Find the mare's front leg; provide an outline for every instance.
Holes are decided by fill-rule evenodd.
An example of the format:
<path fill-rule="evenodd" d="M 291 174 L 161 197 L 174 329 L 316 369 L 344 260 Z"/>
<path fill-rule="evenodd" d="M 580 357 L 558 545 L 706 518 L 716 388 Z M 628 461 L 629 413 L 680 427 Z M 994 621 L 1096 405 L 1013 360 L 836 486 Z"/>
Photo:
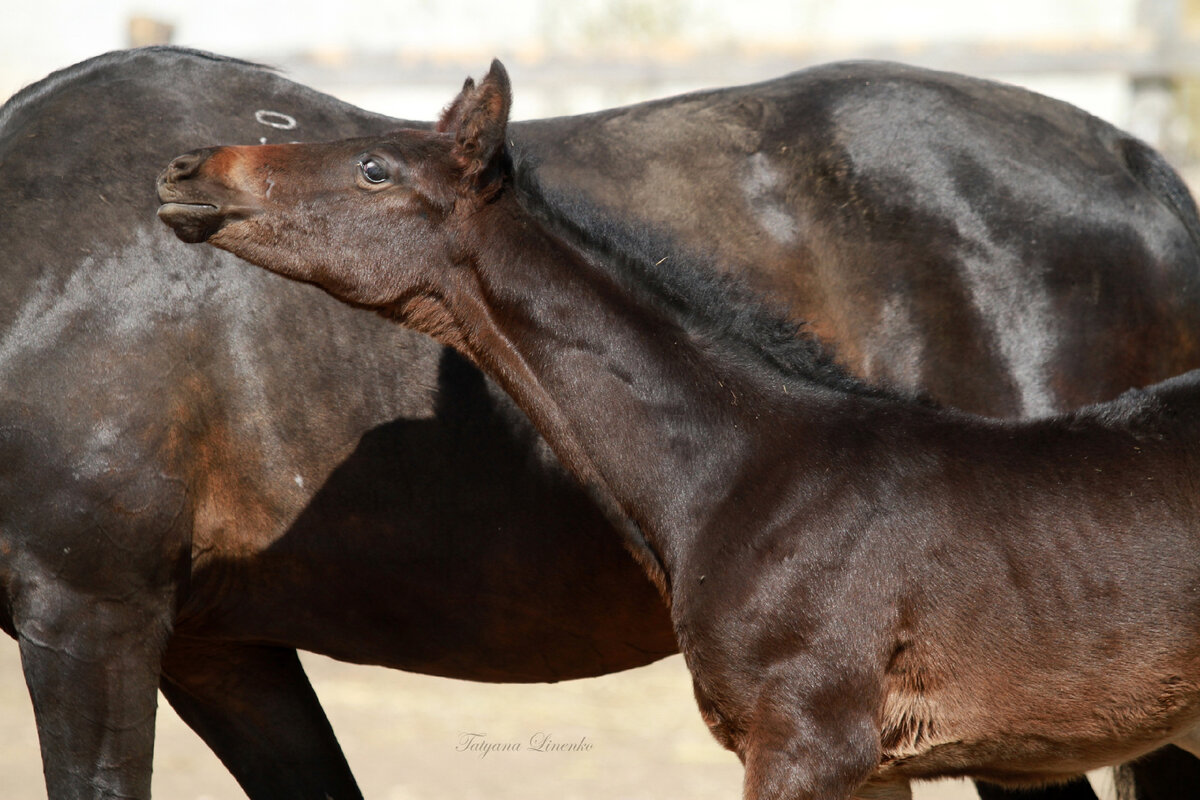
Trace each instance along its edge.
<path fill-rule="evenodd" d="M 252 800 L 283 798 L 291 800 L 361 800 L 361 794 L 331 728 L 294 649 L 226 643 L 177 636 L 172 640 L 163 664 L 162 692 L 183 720 L 204 740 L 223 762 Z"/>
<path fill-rule="evenodd" d="M 148 598 L 97 597 L 51 582 L 19 595 L 14 618 L 23 669 L 33 704 L 48 795 L 51 800 L 94 798 L 150 798 L 150 791 L 160 657 L 169 632 L 171 604 Z"/>
<path fill-rule="evenodd" d="M 172 629 L 180 582 L 187 573 L 189 520 L 183 483 L 164 476 L 160 463 L 149 460 L 120 462 L 110 449 L 97 454 L 69 443 L 78 437 L 55 437 L 50 424 L 0 427 L 0 568 L 0 625 L 18 640 L 23 671 L 33 704 L 49 799 L 149 798 L 160 665 Z"/>

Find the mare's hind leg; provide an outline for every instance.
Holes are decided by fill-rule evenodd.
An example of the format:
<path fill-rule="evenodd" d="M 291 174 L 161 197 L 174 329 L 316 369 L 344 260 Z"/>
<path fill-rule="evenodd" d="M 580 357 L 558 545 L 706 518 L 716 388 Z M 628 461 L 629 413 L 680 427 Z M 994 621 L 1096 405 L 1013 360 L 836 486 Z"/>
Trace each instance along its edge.
<path fill-rule="evenodd" d="M 31 592 L 21 599 L 31 607 L 14 616 L 21 659 L 35 714 L 48 794 L 51 800 L 94 798 L 149 799 L 160 657 L 169 631 L 169 616 L 152 608 L 104 597 L 82 597 L 61 586 L 49 584 Z"/>
<path fill-rule="evenodd" d="M 1121 800 L 1176 800 L 1200 795 L 1200 760 L 1186 751 L 1173 746 L 1166 746 L 1155 751 L 1130 764 L 1121 765 L 1116 771 L 1117 797 Z"/>
<path fill-rule="evenodd" d="M 1009 789 L 978 781 L 976 787 L 981 800 L 1097 800 L 1097 797 L 1086 777 L 1079 777 L 1067 783 L 1031 789 Z"/>
<path fill-rule="evenodd" d="M 1200 726 L 1197 726 L 1174 740 L 1173 744 L 1196 757 L 1200 757 Z"/>
<path fill-rule="evenodd" d="M 221 643 L 178 636 L 172 640 L 163 663 L 162 692 L 183 720 L 205 741 L 227 767 L 252 800 L 275 798 L 328 800 L 361 800 L 361 795 L 329 723 L 293 649 Z"/>

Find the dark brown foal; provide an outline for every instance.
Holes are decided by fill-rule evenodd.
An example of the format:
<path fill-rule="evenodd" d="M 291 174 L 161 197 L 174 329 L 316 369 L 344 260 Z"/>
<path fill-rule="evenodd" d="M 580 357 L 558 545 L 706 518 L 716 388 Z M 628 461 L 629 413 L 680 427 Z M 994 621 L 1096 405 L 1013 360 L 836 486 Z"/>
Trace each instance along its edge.
<path fill-rule="evenodd" d="M 965 775 L 1022 786 L 1058 781 L 1174 743 L 1196 752 L 1200 717 L 1200 373 L 1188 375 L 1073 414 L 1032 422 L 999 422 L 945 410 L 863 385 L 839 369 L 811 337 L 796 331 L 727 280 L 653 270 L 635 233 L 589 226 L 588 208 L 522 181 L 505 144 L 511 90 L 498 62 L 478 88 L 469 82 L 436 129 L 316 145 L 215 148 L 179 157 L 159 180 L 160 216 L 184 241 L 207 241 L 281 275 L 316 284 L 348 303 L 374 309 L 461 351 L 503 386 L 624 533 L 626 544 L 666 598 L 702 713 L 719 741 L 737 753 L 746 766 L 745 796 L 753 800 L 903 798 L 912 779 Z"/>

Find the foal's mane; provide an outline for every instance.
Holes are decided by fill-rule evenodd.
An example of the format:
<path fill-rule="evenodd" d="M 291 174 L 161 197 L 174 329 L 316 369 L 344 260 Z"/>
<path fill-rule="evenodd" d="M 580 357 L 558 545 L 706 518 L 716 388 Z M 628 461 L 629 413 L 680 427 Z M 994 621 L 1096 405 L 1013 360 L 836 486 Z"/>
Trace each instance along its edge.
<path fill-rule="evenodd" d="M 535 177 L 531 159 L 514 152 L 515 189 L 526 210 L 553 232 L 597 261 L 613 268 L 611 275 L 624 287 L 666 314 L 688 332 L 722 350 L 744 364 L 768 370 L 783 380 L 814 384 L 866 397 L 912 400 L 886 387 L 869 385 L 840 366 L 831 347 L 821 342 L 804 323 L 790 321 L 784 312 L 737 277 L 721 272 L 713 263 L 675 245 L 670 239 L 645 226 L 634 226 L 597 207 L 595 203 L 577 192 L 548 192 Z"/>

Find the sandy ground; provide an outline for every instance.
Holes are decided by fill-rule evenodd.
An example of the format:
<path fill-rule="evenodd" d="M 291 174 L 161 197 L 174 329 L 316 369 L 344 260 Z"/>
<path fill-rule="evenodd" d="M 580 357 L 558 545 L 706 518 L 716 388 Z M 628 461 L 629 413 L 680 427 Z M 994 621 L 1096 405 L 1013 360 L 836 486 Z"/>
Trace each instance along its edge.
<path fill-rule="evenodd" d="M 365 795 L 369 800 L 539 800 L 671 800 L 733 800 L 740 797 L 741 768 L 736 759 L 714 743 L 695 710 L 683 661 L 678 656 L 645 668 L 603 678 L 552 685 L 490 685 L 461 682 L 344 664 L 319 657 L 305 657 L 305 663 Z M 5 800 L 40 800 L 46 798 L 31 707 L 21 674 L 15 642 L 0 639 L 0 796 Z M 245 795 L 212 754 L 162 700 L 160 704 L 153 796 L 173 800 L 237 800 Z M 963 781 L 918 785 L 916 800 L 975 800 L 977 794 Z M 521 749 L 486 753 L 463 745 L 470 742 L 517 746 Z M 568 750 L 532 749 L 539 736 L 559 745 L 585 745 Z"/>

